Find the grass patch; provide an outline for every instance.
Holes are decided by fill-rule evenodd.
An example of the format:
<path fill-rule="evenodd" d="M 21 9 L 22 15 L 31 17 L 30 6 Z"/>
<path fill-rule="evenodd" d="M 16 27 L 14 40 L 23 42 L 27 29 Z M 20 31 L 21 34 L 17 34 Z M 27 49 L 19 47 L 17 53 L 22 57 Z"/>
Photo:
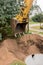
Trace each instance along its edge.
<path fill-rule="evenodd" d="M 40 29 L 40 26 L 34 26 L 31 28 L 36 29 Z"/>
<path fill-rule="evenodd" d="M 37 31 L 31 30 L 28 31 L 32 33 L 33 32 L 37 33 Z"/>
<path fill-rule="evenodd" d="M 20 61 L 14 61 L 9 65 L 26 65 L 24 62 Z"/>
<path fill-rule="evenodd" d="M 40 22 L 38 22 L 30 21 L 29 24 L 36 24 Z"/>
<path fill-rule="evenodd" d="M 43 32 L 39 32 L 39 34 L 43 34 Z"/>
<path fill-rule="evenodd" d="M 32 34 L 32 32 L 30 31 L 26 32 L 24 33 L 26 34 Z"/>

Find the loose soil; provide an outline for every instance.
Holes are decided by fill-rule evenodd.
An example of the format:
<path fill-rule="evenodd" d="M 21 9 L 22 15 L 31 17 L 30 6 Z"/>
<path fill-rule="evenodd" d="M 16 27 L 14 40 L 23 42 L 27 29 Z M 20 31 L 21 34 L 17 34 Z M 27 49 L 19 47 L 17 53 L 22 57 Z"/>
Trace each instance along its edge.
<path fill-rule="evenodd" d="M 27 56 L 31 54 L 43 53 L 43 37 L 39 36 L 40 35 L 30 34 L 26 34 L 20 38 L 16 39 L 7 39 L 2 42 L 0 46 L 0 65 L 4 65 L 2 64 L 6 65 L 10 65 L 8 64 L 12 62 L 15 60 L 19 60 L 24 61 L 26 57 Z"/>

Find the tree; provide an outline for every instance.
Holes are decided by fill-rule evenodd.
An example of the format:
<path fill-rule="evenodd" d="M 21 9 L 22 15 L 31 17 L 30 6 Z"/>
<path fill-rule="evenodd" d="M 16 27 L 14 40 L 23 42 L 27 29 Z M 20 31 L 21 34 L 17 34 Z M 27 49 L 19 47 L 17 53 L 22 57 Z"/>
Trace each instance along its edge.
<path fill-rule="evenodd" d="M 16 0 L 0 0 L 0 33 L 2 34 L 2 38 L 4 36 L 5 38 L 6 35 L 10 35 L 11 31 L 10 20 L 12 17 L 16 16 L 16 13 L 17 15 L 20 11 L 20 7 L 19 3 L 17 4 Z"/>
<path fill-rule="evenodd" d="M 33 15 L 32 20 L 35 22 L 39 22 L 40 24 L 40 29 L 41 27 L 41 22 L 43 22 L 43 14 L 39 14 L 34 16 Z"/>

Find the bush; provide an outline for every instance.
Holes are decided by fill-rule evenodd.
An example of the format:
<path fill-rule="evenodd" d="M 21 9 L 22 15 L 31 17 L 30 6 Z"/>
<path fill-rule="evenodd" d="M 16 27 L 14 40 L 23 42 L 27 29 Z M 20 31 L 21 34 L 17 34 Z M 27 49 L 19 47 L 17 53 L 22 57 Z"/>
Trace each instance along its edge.
<path fill-rule="evenodd" d="M 17 4 L 16 5 L 16 0 L 0 0 L 0 32 L 2 36 L 3 37 L 12 35 L 12 33 L 10 23 L 10 19 L 15 16 L 16 16 L 16 13 L 17 15 L 20 11 L 20 7 L 19 3 Z"/>

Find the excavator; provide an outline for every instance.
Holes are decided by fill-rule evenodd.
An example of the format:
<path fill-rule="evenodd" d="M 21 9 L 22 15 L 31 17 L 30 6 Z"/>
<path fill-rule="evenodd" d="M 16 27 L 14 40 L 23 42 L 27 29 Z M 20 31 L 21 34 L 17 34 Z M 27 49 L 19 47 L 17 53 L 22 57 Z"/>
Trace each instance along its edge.
<path fill-rule="evenodd" d="M 19 34 L 25 32 L 26 26 L 28 23 L 28 17 L 30 10 L 32 6 L 33 0 L 24 0 L 24 6 L 21 7 L 21 12 L 11 19 L 11 27 L 14 34 L 14 35 Z"/>

